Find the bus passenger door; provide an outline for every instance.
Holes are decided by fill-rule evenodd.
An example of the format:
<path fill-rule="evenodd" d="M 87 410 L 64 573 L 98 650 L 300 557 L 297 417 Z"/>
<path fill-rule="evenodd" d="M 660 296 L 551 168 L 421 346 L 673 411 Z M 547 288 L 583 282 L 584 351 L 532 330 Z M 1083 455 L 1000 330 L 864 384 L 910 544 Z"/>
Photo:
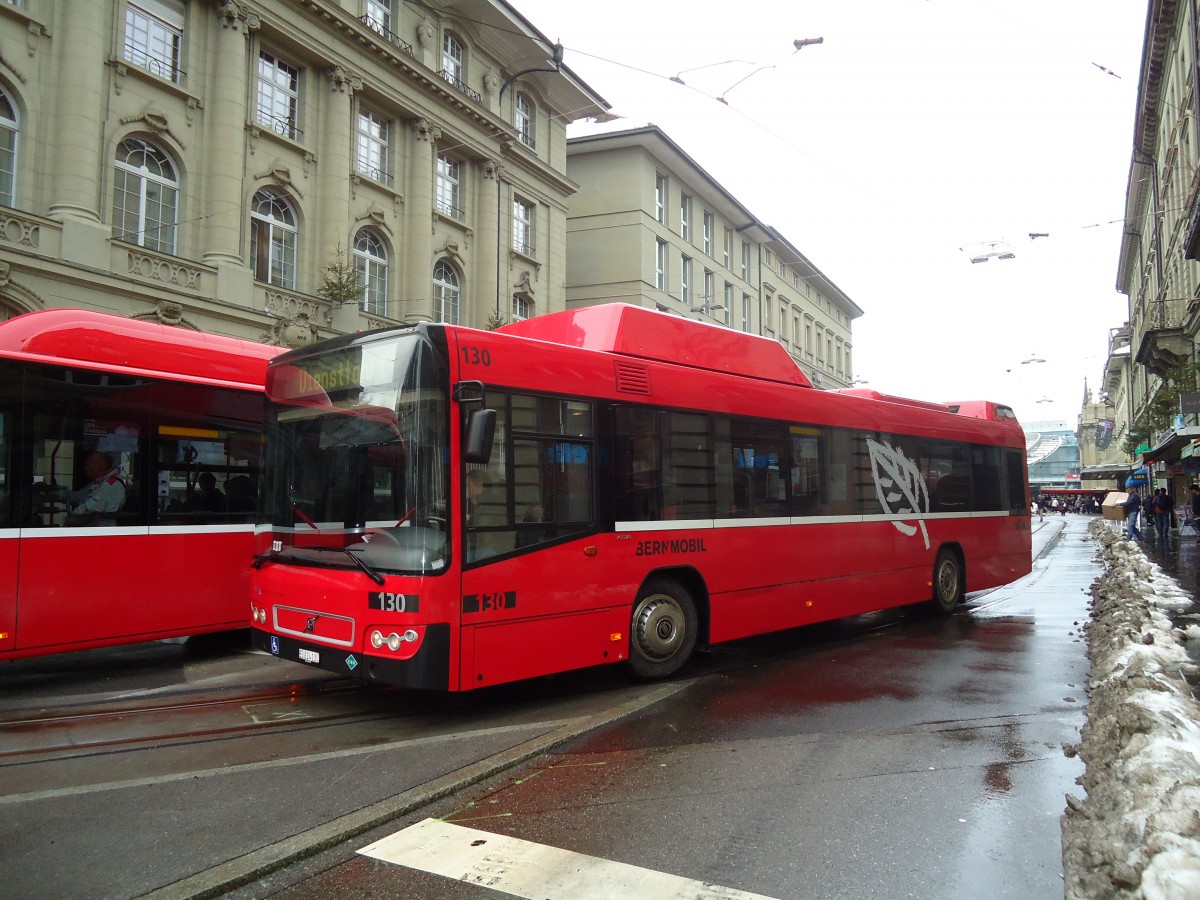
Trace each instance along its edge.
<path fill-rule="evenodd" d="M 13 430 L 13 414 L 0 409 L 0 653 L 11 649 L 15 646 L 17 586 L 19 566 L 19 523 L 17 519 L 17 499 L 14 492 L 12 456 L 15 437 Z"/>

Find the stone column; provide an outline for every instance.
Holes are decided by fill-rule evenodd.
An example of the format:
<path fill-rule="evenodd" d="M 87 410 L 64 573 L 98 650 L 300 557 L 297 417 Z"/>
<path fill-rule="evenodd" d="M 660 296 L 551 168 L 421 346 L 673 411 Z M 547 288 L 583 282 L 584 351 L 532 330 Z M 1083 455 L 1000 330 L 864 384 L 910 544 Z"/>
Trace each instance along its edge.
<path fill-rule="evenodd" d="M 251 86 L 247 81 L 246 49 L 251 32 L 258 30 L 258 18 L 234 2 L 222 2 L 215 8 L 222 25 L 217 34 L 209 106 L 204 113 L 205 128 L 208 133 L 208 151 L 205 155 L 205 167 L 208 171 L 208 224 L 205 235 L 204 263 L 246 265 L 241 248 L 241 224 L 247 214 L 242 189 L 246 179 L 246 97 Z"/>
<path fill-rule="evenodd" d="M 249 308 L 262 308 L 262 298 L 255 295 L 255 286 L 242 241 L 243 229 L 247 226 L 249 197 L 245 196 L 247 137 L 246 131 L 249 85 L 248 47 L 250 34 L 260 28 L 259 18 L 234 0 L 213 0 L 213 9 L 219 20 L 219 28 L 212 29 L 215 48 L 212 58 L 213 68 L 207 80 L 208 93 L 204 114 L 204 203 L 207 214 L 203 235 L 203 261 L 217 269 L 217 294 L 223 301 Z"/>
<path fill-rule="evenodd" d="M 112 76 L 105 66 L 111 32 L 111 18 L 104 13 L 108 5 L 90 0 L 60 1 L 66 8 L 54 58 L 58 66 L 59 105 L 56 114 L 46 117 L 54 123 L 48 154 L 51 191 L 48 215 L 62 223 L 61 254 L 66 261 L 102 270 L 111 268 L 111 231 L 100 215 L 106 201 L 101 195 L 103 168 L 114 163 L 103 159 L 104 142 L 102 125 L 108 105 L 105 94 Z"/>
<path fill-rule="evenodd" d="M 508 306 L 498 292 L 498 285 L 504 282 L 502 275 L 508 245 L 502 244 L 501 237 L 506 231 L 502 224 L 503 206 L 500 196 L 502 169 L 498 161 L 487 159 L 479 163 L 480 178 L 477 199 L 478 215 L 475 242 L 475 288 L 468 286 L 469 292 L 475 299 L 462 317 L 463 323 L 482 328 L 487 322 L 499 303 L 499 313 L 507 318 L 509 312 Z"/>
<path fill-rule="evenodd" d="M 353 168 L 352 147 L 355 132 L 352 117 L 352 102 L 354 93 L 361 90 L 363 85 L 361 79 L 337 65 L 325 71 L 331 89 L 326 97 L 321 153 L 318 168 L 319 181 L 321 188 L 318 194 L 319 215 L 322 231 L 318 242 L 321 269 L 333 260 L 339 248 L 344 254 L 353 249 L 347 245 L 347 230 L 350 217 L 350 179 Z"/>
<path fill-rule="evenodd" d="M 259 19 L 231 0 L 217 3 L 216 13 L 221 22 L 215 37 L 214 69 L 209 79 L 211 93 L 203 115 L 208 140 L 205 157 L 207 176 L 207 212 L 204 261 L 213 265 L 246 266 L 241 240 L 242 224 L 248 214 L 244 195 L 248 82 L 247 48 L 249 35 L 259 27 Z"/>
<path fill-rule="evenodd" d="M 101 222 L 98 207 L 101 167 L 105 164 L 101 158 L 102 136 L 97 130 L 97 122 L 103 122 L 106 108 L 104 93 L 109 80 L 105 76 L 106 45 L 111 36 L 111 18 L 106 13 L 106 4 L 85 0 L 65 3 L 68 8 L 62 18 L 61 53 L 58 57 L 60 105 L 56 116 L 57 134 L 54 150 L 53 199 L 49 208 L 49 216 L 61 220 L 72 219 L 95 223 Z"/>
<path fill-rule="evenodd" d="M 326 96 L 321 154 L 318 166 L 320 190 L 318 194 L 318 219 L 321 229 L 318 239 L 317 279 L 319 284 L 327 266 L 340 256 L 340 262 L 353 265 L 353 235 L 348 232 L 350 220 L 350 179 L 353 166 L 352 147 L 355 132 L 352 114 L 353 94 L 364 87 L 361 79 L 337 65 L 324 71 L 331 89 Z M 334 329 L 350 333 L 360 327 L 358 304 L 347 303 L 332 311 Z"/>
<path fill-rule="evenodd" d="M 436 142 L 440 139 L 441 131 L 425 118 L 413 121 L 414 135 L 410 189 L 407 193 L 408 222 L 411 230 L 408 236 L 408 251 L 405 268 L 407 285 L 404 314 L 432 315 L 433 232 L 432 223 L 434 195 L 434 162 Z"/>

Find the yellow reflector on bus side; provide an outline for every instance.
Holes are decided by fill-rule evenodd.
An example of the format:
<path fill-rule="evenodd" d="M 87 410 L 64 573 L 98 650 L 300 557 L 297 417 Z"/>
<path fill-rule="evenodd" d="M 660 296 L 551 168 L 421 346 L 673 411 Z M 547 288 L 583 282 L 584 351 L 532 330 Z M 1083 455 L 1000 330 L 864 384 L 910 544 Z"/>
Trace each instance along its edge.
<path fill-rule="evenodd" d="M 214 429 L 196 428 L 178 426 L 158 425 L 158 435 L 163 436 L 205 438 L 216 439 L 220 437 L 220 432 Z"/>

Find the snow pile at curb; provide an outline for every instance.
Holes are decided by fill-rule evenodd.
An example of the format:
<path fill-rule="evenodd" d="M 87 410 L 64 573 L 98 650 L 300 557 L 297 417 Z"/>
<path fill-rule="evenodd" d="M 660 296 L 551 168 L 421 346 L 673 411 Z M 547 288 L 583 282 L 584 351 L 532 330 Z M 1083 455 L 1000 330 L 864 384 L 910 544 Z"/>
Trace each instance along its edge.
<path fill-rule="evenodd" d="M 1187 609 L 1193 601 L 1131 542 L 1123 540 L 1106 521 L 1096 520 L 1090 527 L 1106 572 L 1092 584 L 1092 617 L 1085 629 L 1091 664 L 1088 713 L 1080 745 L 1064 748 L 1068 755 L 1078 754 L 1087 767 L 1079 782 L 1088 792 L 1084 801 L 1068 794 L 1062 825 L 1066 898 L 1129 897 L 1151 900 L 1200 897 L 1200 716 L 1200 708 L 1182 675 L 1195 671 L 1182 644 L 1189 636 L 1173 626 L 1162 609 Z"/>

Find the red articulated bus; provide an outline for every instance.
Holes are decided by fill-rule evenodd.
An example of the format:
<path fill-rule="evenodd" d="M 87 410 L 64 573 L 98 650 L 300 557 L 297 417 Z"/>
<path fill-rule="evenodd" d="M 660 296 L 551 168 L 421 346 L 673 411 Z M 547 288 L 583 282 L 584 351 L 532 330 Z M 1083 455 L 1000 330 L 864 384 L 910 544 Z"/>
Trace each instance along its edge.
<path fill-rule="evenodd" d="M 0 323 L 0 660 L 243 628 L 252 556 L 267 362 L 280 348 L 73 308 L 27 313 Z"/>
<path fill-rule="evenodd" d="M 252 643 L 278 656 L 377 683 L 454 692 L 605 663 L 624 662 L 641 678 L 665 677 L 679 670 L 695 647 L 924 600 L 949 612 L 966 594 L 1012 581 L 1032 569 L 1024 433 L 1007 407 L 974 402 L 957 414 L 947 406 L 861 392 L 816 390 L 778 342 L 626 305 L 611 304 L 537 317 L 487 332 L 441 324 L 423 324 L 338 338 L 278 357 L 269 366 L 263 524 L 252 583 Z"/>

